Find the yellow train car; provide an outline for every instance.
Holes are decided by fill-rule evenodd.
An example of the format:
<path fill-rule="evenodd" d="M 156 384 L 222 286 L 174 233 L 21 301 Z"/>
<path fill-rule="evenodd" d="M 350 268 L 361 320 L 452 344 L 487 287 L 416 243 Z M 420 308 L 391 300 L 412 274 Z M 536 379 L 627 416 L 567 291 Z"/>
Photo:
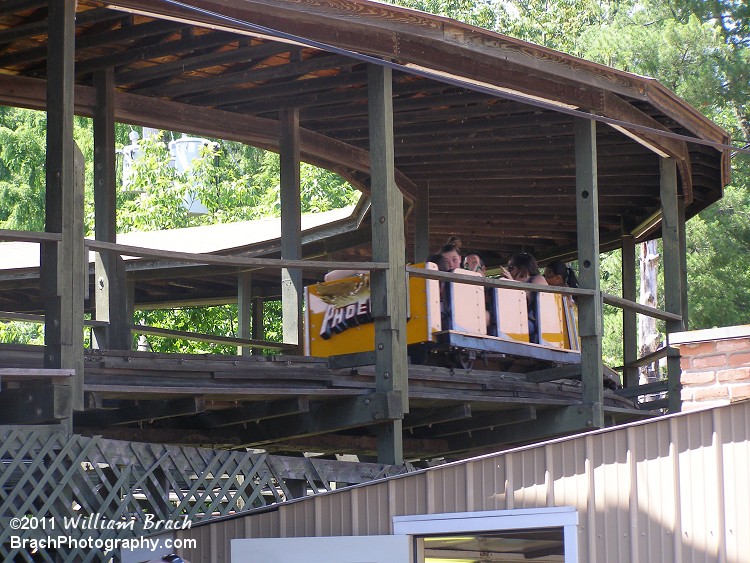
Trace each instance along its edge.
<path fill-rule="evenodd" d="M 448 355 L 459 353 L 469 356 L 527 358 L 555 363 L 580 363 L 575 310 L 572 300 L 559 294 L 539 293 L 537 299 L 538 333 L 530 335 L 525 289 L 489 288 L 457 282 L 440 282 L 410 275 L 407 308 L 407 342 L 413 362 L 420 363 L 425 360 L 425 352 Z M 371 309 L 370 281 L 368 273 L 354 273 L 307 287 L 305 291 L 305 354 L 317 357 L 343 356 L 374 351 L 374 326 Z M 481 275 L 467 270 L 456 270 L 463 275 Z M 437 270 L 434 264 L 428 263 L 422 267 Z"/>

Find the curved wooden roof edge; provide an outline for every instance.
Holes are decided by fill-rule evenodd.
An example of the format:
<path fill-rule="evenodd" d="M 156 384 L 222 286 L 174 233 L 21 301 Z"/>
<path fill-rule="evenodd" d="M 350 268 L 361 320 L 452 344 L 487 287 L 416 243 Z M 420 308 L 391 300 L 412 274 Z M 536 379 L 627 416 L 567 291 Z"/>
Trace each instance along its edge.
<path fill-rule="evenodd" d="M 625 100 L 621 96 L 646 102 L 701 139 L 722 143 L 729 141 L 727 133 L 654 79 L 619 70 L 445 17 L 369 0 L 192 0 L 190 6 L 171 0 L 114 0 L 109 7 L 253 34 L 247 23 L 289 36 L 285 40 L 295 37 L 359 54 L 373 55 L 402 63 L 404 70 L 421 69 L 458 80 L 497 88 L 498 95 L 512 93 L 528 97 L 529 101 L 544 101 L 656 130 L 667 131 L 666 127 Z M 693 198 L 688 147 L 685 141 L 646 131 L 612 126 L 656 153 L 678 159 L 683 195 L 688 204 Z M 728 149 L 723 149 L 722 186 L 729 182 L 729 166 Z M 402 176 L 401 188 L 410 200 L 416 195 L 413 186 L 405 186 Z"/>

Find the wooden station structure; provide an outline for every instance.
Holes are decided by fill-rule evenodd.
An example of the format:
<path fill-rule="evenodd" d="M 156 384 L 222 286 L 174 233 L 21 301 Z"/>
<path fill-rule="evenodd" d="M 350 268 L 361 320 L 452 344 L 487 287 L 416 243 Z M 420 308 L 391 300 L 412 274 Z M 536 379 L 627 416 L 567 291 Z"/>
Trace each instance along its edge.
<path fill-rule="evenodd" d="M 626 399 L 654 391 L 637 387 L 636 313 L 666 320 L 667 333 L 687 328 L 685 221 L 720 198 L 729 173 L 728 137 L 722 131 L 657 82 L 444 18 L 364 0 L 7 0 L 0 5 L 0 103 L 48 111 L 46 233 L 1 232 L 3 239 L 39 242 L 42 257 L 38 278 L 0 274 L 0 296 L 5 319 L 44 314 L 45 347 L 4 346 L 0 351 L 3 424 L 67 423 L 68 432 L 86 432 L 129 440 L 375 455 L 381 463 L 453 455 L 603 426 L 645 414 Z M 404 336 L 406 275 L 421 275 L 405 263 L 422 261 L 451 235 L 462 236 L 465 251 L 481 252 L 493 266 L 524 249 L 541 260 L 578 259 L 581 289 L 558 291 L 578 294 L 581 360 L 578 366 L 529 365 L 525 374 L 408 365 Z M 281 153 L 281 239 L 208 255 L 148 250 L 116 244 L 115 122 L 239 141 Z M 171 356 L 132 351 L 132 307 L 233 298 L 240 302 L 241 338 L 221 340 L 250 348 L 272 346 L 250 330 L 251 302 L 275 293 L 282 299 L 284 340 L 279 356 Z M 372 366 L 345 365 L 300 355 L 302 286 L 336 267 L 370 270 L 376 350 Z M 367 196 L 349 221 L 307 238 L 301 235 L 299 165 L 303 161 L 335 171 Z M 636 243 L 661 236 L 666 282 L 664 311 L 636 305 Z M 93 117 L 95 130 L 94 193 L 96 208 L 95 240 L 84 240 L 83 183 L 73 138 L 73 114 Z M 624 308 L 624 393 L 604 390 L 601 343 L 603 302 Z M 623 296 L 604 295 L 600 288 L 599 253 L 616 247 L 623 250 Z M 679 356 L 667 349 L 669 410 L 679 410 Z M 84 350 L 84 324 L 93 326 L 95 350 Z M 87 250 L 97 254 L 93 276 L 83 266 Z M 123 263 L 122 255 L 142 257 L 137 266 Z M 427 273 L 435 279 L 458 279 L 450 273 Z"/>

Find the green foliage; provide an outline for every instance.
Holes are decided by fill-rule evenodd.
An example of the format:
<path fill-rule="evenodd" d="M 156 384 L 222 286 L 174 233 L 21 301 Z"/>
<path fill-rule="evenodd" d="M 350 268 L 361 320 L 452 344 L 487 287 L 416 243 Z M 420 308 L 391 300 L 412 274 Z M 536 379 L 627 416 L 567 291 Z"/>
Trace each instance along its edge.
<path fill-rule="evenodd" d="M 232 142 L 216 141 L 215 149 L 207 146 L 189 170 L 181 174 L 169 165 L 170 157 L 166 144 L 156 137 L 139 141 L 141 155 L 135 162 L 133 180 L 127 191 L 119 195 L 118 227 L 121 232 L 168 229 L 256 219 L 280 215 L 279 183 L 280 163 L 278 154 Z M 197 307 L 138 312 L 135 319 L 148 325 L 215 335 L 236 336 L 237 306 Z M 355 203 L 360 194 L 341 178 L 330 172 L 303 163 L 300 171 L 303 213 L 328 211 Z M 236 354 L 236 347 L 147 336 L 150 349 L 161 352 Z M 282 342 L 280 302 L 268 302 L 265 307 L 264 339 Z M 200 200 L 207 210 L 205 215 L 190 216 L 182 200 L 188 193 Z"/>
<path fill-rule="evenodd" d="M 147 311 L 136 311 L 134 315 L 134 322 L 156 327 L 189 332 L 198 332 L 211 335 L 232 337 L 236 336 L 237 316 L 237 309 L 236 304 L 216 307 L 190 307 L 174 309 Z M 226 354 L 231 355 L 236 354 L 236 347 L 210 343 L 181 340 L 151 335 L 147 335 L 146 340 L 150 350 L 159 352 L 190 353 L 194 354 L 207 353 Z M 134 339 L 134 347 L 138 347 L 139 339 L 136 335 Z"/>
<path fill-rule="evenodd" d="M 280 163 L 278 154 L 228 141 L 216 141 L 218 148 L 204 148 L 199 159 L 194 161 L 191 169 L 181 174 L 169 165 L 170 156 L 165 144 L 157 138 L 138 141 L 143 154 L 135 161 L 133 179 L 128 191 L 120 195 L 118 225 L 120 232 L 166 229 L 249 220 L 272 216 L 280 217 L 279 180 Z M 303 163 L 300 170 L 303 213 L 325 211 L 350 205 L 356 202 L 360 194 L 336 174 Z M 207 209 L 206 215 L 191 216 L 182 202 L 187 194 L 199 199 Z"/>
<path fill-rule="evenodd" d="M 690 230 L 687 237 L 690 310 L 690 322 L 692 328 L 706 328 L 716 326 L 726 326 L 747 323 L 750 309 L 750 292 L 748 288 L 750 277 L 750 195 L 747 189 L 728 187 L 723 198 L 700 216 L 690 221 Z"/>
<path fill-rule="evenodd" d="M 44 231 L 45 188 L 46 116 L 40 112 L 32 112 L 15 108 L 0 107 L 0 227 L 6 229 Z"/>
<path fill-rule="evenodd" d="M 20 322 L 14 321 L 0 323 L 0 343 L 21 343 L 35 345 L 44 345 L 44 329 L 42 324 Z"/>

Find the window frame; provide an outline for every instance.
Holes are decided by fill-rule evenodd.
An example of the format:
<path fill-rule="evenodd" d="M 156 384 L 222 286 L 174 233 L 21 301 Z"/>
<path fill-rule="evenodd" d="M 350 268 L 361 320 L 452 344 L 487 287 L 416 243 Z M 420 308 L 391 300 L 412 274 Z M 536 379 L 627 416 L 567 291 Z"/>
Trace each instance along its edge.
<path fill-rule="evenodd" d="M 394 516 L 392 520 L 394 535 L 407 535 L 415 537 L 421 537 L 448 534 L 518 530 L 530 530 L 548 528 L 563 528 L 564 563 L 578 563 L 578 513 L 574 506 L 468 512 L 402 516 Z M 416 544 L 412 538 L 412 546 Z"/>

